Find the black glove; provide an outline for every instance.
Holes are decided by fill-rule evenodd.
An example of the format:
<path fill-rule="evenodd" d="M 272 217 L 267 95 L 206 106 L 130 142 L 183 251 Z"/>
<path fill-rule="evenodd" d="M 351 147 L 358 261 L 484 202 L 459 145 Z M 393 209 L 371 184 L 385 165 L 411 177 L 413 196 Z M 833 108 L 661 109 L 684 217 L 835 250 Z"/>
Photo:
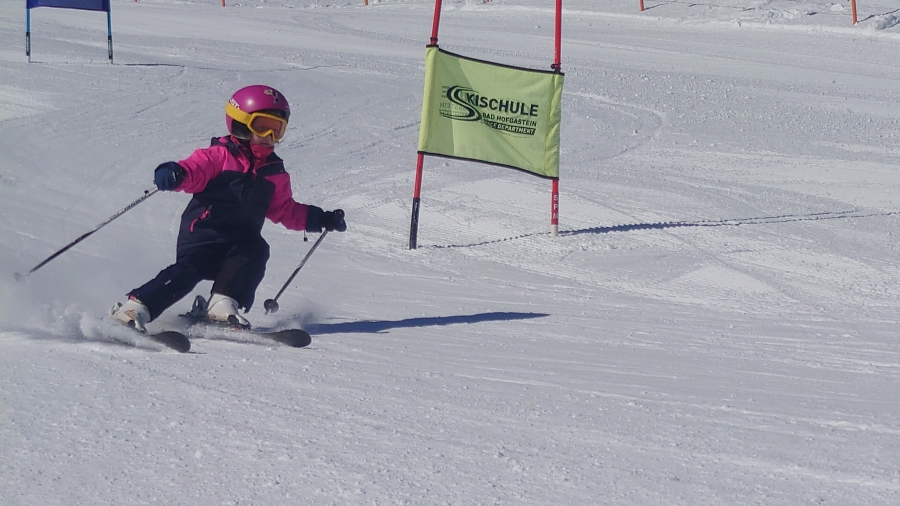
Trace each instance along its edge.
<path fill-rule="evenodd" d="M 323 228 L 328 231 L 335 231 L 342 232 L 346 230 L 346 224 L 344 220 L 344 211 L 339 209 L 332 211 L 324 211 L 319 207 L 310 205 L 308 208 L 307 220 L 305 230 L 308 232 L 320 233 Z"/>
<path fill-rule="evenodd" d="M 178 188 L 184 180 L 185 170 L 177 162 L 166 162 L 156 167 L 154 174 L 154 180 L 158 189 L 164 191 L 172 191 Z"/>
<path fill-rule="evenodd" d="M 340 209 L 335 209 L 337 210 L 324 212 L 323 216 L 321 219 L 321 225 L 328 231 L 344 232 L 347 228 L 344 218 L 344 211 Z"/>

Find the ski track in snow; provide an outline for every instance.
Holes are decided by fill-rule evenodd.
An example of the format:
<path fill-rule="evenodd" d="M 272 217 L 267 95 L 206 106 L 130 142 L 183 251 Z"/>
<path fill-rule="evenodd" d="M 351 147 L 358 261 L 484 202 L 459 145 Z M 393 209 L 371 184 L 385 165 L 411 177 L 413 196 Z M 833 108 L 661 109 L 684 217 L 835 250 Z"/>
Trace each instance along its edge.
<path fill-rule="evenodd" d="M 635 0 L 565 0 L 563 118 L 560 235 L 549 236 L 550 182 L 514 171 L 428 156 L 425 160 L 418 250 L 407 249 L 424 64 L 434 2 L 429 0 L 301 1 L 253 0 L 223 7 L 195 0 L 113 0 L 116 65 L 107 64 L 102 14 L 37 8 L 32 18 L 34 64 L 22 55 L 21 6 L 0 5 L 0 263 L 7 274 L 0 276 L 0 505 L 140 504 L 842 504 L 895 504 L 900 497 L 898 289 L 898 121 L 897 8 L 890 0 L 860 0 L 860 25 L 852 27 L 845 2 L 771 0 L 649 1 L 641 14 Z M 192 339 L 192 353 L 178 354 L 103 318 L 108 306 L 170 262 L 185 195 L 159 193 L 20 283 L 11 280 L 152 188 L 152 167 L 182 157 L 222 132 L 222 98 L 251 81 L 271 83 L 287 94 L 294 110 L 289 134 L 278 149 L 290 168 L 297 200 L 347 211 L 349 232 L 329 235 L 280 300 L 281 312 L 264 316 L 261 302 L 275 294 L 313 242 L 269 223 L 264 231 L 273 253 L 250 320 L 260 328 L 306 327 L 314 337 L 304 350 L 188 326 L 176 316 L 190 306 L 188 297 L 150 326 L 185 331 Z M 440 46 L 476 58 L 545 69 L 552 51 L 552 7 L 542 0 L 446 0 Z"/>

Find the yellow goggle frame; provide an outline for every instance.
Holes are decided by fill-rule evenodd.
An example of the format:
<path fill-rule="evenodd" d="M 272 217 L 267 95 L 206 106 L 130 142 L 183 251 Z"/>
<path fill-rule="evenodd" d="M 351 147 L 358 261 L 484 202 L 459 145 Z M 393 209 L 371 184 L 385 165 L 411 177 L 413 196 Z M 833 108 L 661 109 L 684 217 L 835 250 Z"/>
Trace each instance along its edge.
<path fill-rule="evenodd" d="M 225 110 L 226 114 L 234 120 L 247 125 L 248 129 L 254 134 L 260 137 L 265 137 L 270 135 L 277 141 L 281 140 L 285 135 L 288 122 L 284 119 L 278 116 L 261 112 L 247 113 L 234 106 L 229 102 L 226 106 Z"/>

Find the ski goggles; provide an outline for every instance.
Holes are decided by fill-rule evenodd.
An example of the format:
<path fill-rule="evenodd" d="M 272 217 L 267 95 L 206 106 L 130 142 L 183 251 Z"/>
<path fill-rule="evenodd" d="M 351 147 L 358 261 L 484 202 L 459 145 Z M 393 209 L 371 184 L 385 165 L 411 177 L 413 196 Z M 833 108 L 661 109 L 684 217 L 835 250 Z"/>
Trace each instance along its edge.
<path fill-rule="evenodd" d="M 247 113 L 235 107 L 228 103 L 226 106 L 226 114 L 236 121 L 245 124 L 252 133 L 262 138 L 270 135 L 277 141 L 282 139 L 286 132 L 288 122 L 284 119 L 275 115 L 261 112 Z"/>

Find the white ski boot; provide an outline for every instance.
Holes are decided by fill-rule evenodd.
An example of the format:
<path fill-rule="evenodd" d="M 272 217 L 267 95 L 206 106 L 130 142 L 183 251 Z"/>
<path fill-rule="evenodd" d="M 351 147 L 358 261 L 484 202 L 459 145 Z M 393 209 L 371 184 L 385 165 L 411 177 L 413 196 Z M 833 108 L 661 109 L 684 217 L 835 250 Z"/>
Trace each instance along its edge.
<path fill-rule="evenodd" d="M 248 329 L 251 327 L 250 322 L 240 314 L 237 301 L 230 297 L 219 294 L 212 294 L 209 301 L 206 316 L 209 321 L 227 323 L 233 326 Z"/>
<path fill-rule="evenodd" d="M 113 319 L 142 333 L 147 333 L 146 325 L 151 319 L 149 311 L 147 307 L 137 299 L 133 298 L 129 298 L 124 304 L 117 302 L 110 310 L 109 314 Z"/>

